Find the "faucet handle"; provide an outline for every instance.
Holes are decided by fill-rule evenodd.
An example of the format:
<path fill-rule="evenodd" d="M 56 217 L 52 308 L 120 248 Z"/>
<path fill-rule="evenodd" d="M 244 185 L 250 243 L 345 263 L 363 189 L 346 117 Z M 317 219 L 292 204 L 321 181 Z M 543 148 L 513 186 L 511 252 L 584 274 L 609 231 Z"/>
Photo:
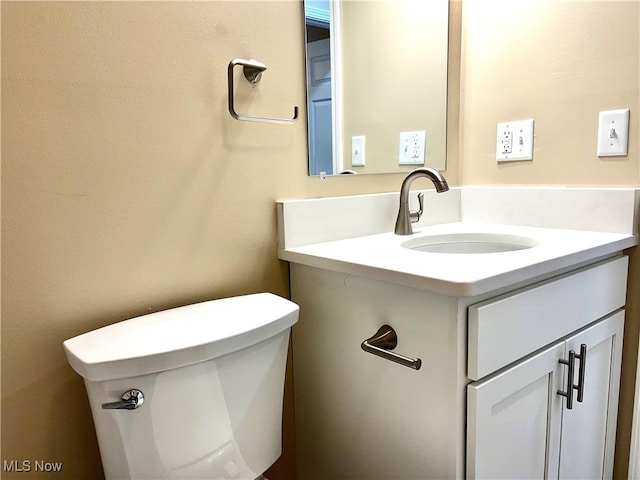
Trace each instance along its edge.
<path fill-rule="evenodd" d="M 411 223 L 415 223 L 419 221 L 423 213 L 424 200 L 424 194 L 420 192 L 417 196 L 419 204 L 419 210 L 417 211 L 410 211 L 409 215 Z"/>

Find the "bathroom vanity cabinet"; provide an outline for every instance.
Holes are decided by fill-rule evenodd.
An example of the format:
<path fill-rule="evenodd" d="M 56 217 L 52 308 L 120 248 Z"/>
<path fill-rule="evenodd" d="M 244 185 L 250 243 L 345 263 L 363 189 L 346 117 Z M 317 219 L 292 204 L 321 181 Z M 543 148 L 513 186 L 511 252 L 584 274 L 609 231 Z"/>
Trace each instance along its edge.
<path fill-rule="evenodd" d="M 588 189 L 533 187 L 452 187 L 446 194 L 422 191 L 427 209 L 411 235 L 393 235 L 393 222 L 398 212 L 398 195 L 393 193 L 278 202 L 279 258 L 289 262 L 292 300 L 300 306 L 300 321 L 292 331 L 298 473 L 299 480 L 409 480 L 475 478 L 611 478 L 613 466 L 628 260 L 623 251 L 638 244 L 640 189 Z M 418 371 L 365 351 L 360 346 L 384 325 L 394 328 L 398 343 L 391 351 L 409 358 L 406 365 L 422 364 Z M 497 253 L 479 253 L 475 244 L 489 238 L 518 245 L 523 248 Z M 462 239 L 468 250 L 457 250 L 456 239 Z"/>
<path fill-rule="evenodd" d="M 612 255 L 578 267 L 550 272 L 520 283 L 471 296 L 453 296 L 416 287 L 298 263 L 290 263 L 292 300 L 300 306 L 300 320 L 293 332 L 294 377 L 299 479 L 349 479 L 506 478 L 608 478 L 612 476 L 628 257 Z M 391 325 L 398 335 L 397 353 L 422 360 L 422 368 L 414 370 L 363 351 L 359 346 L 383 324 Z M 574 378 L 567 377 L 571 366 Z"/>
<path fill-rule="evenodd" d="M 469 377 L 474 378 L 485 377 L 467 386 L 467 474 L 472 478 L 610 478 L 612 474 L 624 313 L 620 308 L 625 303 L 627 258 L 620 257 L 529 287 L 469 307 Z"/>

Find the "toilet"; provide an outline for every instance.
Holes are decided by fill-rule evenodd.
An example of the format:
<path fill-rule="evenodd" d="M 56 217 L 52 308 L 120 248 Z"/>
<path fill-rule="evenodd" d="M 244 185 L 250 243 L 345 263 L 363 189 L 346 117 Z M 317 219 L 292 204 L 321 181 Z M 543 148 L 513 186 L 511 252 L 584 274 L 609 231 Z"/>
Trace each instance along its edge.
<path fill-rule="evenodd" d="M 290 331 L 298 318 L 298 305 L 268 292 L 199 303 L 146 315 L 117 323 L 66 340 L 63 345 L 69 364 L 84 379 L 97 436 L 106 479 L 181 479 L 240 479 L 245 480 L 263 479 L 263 473 L 280 457 L 284 376 Z"/>

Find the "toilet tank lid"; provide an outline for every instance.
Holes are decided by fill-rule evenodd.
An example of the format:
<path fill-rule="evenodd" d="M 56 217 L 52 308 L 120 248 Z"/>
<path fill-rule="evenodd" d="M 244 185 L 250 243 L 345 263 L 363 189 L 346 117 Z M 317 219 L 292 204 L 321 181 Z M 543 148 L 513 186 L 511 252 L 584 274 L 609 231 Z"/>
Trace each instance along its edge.
<path fill-rule="evenodd" d="M 297 322 L 299 307 L 293 302 L 269 293 L 255 294 L 208 301 L 153 313 L 112 324 L 67 340 L 63 343 L 68 361 L 75 371 L 87 380 L 100 381 L 138 376 L 179 367 L 212 359 L 253 345 L 281 333 Z"/>

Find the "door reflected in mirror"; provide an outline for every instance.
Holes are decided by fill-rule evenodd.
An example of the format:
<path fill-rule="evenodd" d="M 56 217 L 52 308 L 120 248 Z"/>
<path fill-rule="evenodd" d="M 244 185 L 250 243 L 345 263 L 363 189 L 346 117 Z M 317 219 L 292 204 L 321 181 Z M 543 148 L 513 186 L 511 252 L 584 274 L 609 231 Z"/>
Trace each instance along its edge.
<path fill-rule="evenodd" d="M 309 137 L 309 175 L 360 174 L 406 172 L 425 165 L 443 171 L 446 167 L 447 77 L 449 0 L 305 0 L 308 133 Z"/>

